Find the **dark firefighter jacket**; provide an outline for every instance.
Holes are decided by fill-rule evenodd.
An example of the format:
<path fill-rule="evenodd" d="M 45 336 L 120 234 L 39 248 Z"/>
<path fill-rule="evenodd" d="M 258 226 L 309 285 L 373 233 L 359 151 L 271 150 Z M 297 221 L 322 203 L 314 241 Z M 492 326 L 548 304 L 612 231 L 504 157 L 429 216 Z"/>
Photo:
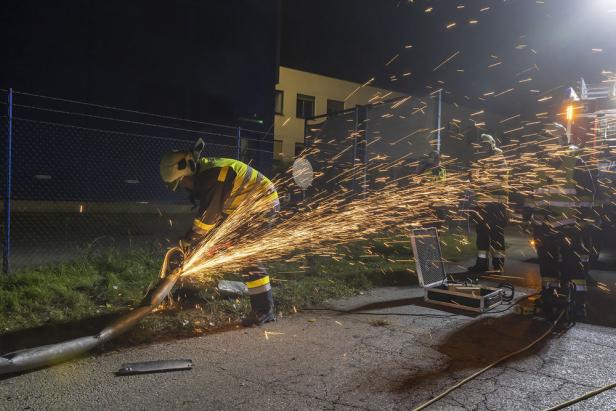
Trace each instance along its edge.
<path fill-rule="evenodd" d="M 507 204 L 509 192 L 509 168 L 504 155 L 498 151 L 493 153 L 482 153 L 476 157 L 470 167 L 469 178 L 471 185 L 471 189 L 475 194 L 477 203 L 480 205 L 486 203 L 498 203 Z"/>
<path fill-rule="evenodd" d="M 277 210 L 279 206 L 278 194 L 272 182 L 261 173 L 244 163 L 238 160 L 222 158 L 201 158 L 198 163 L 192 194 L 199 204 L 199 215 L 193 222 L 193 226 L 189 235 L 192 239 L 204 236 L 209 232 L 221 221 L 237 210 L 244 200 L 257 201 L 263 201 L 269 210 Z"/>
<path fill-rule="evenodd" d="M 556 156 L 546 161 L 546 168 L 537 172 L 537 181 L 531 197 L 526 201 L 525 218 L 532 217 L 535 224 L 545 223 L 553 227 L 574 224 L 583 224 L 585 220 L 591 221 L 593 216 L 595 188 L 594 177 L 586 164 L 578 154 L 576 149 L 567 148 Z"/>

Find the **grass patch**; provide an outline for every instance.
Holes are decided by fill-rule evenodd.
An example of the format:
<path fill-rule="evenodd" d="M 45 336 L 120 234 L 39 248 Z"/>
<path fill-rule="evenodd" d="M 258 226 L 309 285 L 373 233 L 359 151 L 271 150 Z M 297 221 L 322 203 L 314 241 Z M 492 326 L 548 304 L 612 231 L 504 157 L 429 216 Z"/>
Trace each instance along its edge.
<path fill-rule="evenodd" d="M 0 277 L 0 334 L 6 334 L 21 329 L 80 320 L 127 310 L 139 304 L 150 286 L 156 283 L 163 253 L 159 250 L 134 251 L 126 254 L 111 250 L 102 255 L 91 256 L 80 261 L 29 270 Z M 415 277 L 409 239 L 402 237 L 383 237 L 359 242 L 340 247 L 330 254 L 305 256 L 289 262 L 277 262 L 269 265 L 277 308 L 281 313 L 289 313 L 306 306 L 318 304 L 330 299 L 351 296 L 376 286 L 413 283 Z M 249 310 L 248 298 L 225 298 L 219 295 L 215 288 L 196 285 L 185 281 L 183 287 L 175 293 L 176 304 L 145 318 L 131 335 L 132 340 L 145 341 L 162 334 L 194 334 L 235 322 Z M 461 237 L 447 235 L 442 238 L 445 259 L 466 258 L 471 255 L 471 245 Z M 234 279 L 233 272 L 225 276 Z"/>
<path fill-rule="evenodd" d="M 162 259 L 157 253 L 145 251 L 122 254 L 112 250 L 105 254 L 86 258 L 80 261 L 23 271 L 0 277 L 0 333 L 20 328 L 38 326 L 46 323 L 70 321 L 125 310 L 139 303 L 150 285 L 155 283 Z"/>

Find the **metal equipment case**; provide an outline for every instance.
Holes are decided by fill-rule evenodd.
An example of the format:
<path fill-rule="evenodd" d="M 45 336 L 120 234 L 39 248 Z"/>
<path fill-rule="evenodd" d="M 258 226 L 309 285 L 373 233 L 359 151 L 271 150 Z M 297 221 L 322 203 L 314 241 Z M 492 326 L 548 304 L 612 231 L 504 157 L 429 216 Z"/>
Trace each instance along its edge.
<path fill-rule="evenodd" d="M 411 241 L 419 283 L 424 289 L 424 300 L 431 303 L 480 313 L 485 312 L 502 303 L 502 290 L 495 288 L 472 284 L 468 285 L 457 283 L 448 283 L 437 232 L 436 228 L 413 229 Z"/>

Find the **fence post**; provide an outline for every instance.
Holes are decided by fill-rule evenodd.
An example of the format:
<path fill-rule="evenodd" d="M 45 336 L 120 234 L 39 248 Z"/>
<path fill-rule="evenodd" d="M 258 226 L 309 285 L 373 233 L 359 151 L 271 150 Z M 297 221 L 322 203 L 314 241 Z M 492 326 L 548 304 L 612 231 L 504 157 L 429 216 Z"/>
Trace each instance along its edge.
<path fill-rule="evenodd" d="M 239 125 L 237 128 L 236 151 L 236 160 L 241 160 L 241 128 Z"/>
<path fill-rule="evenodd" d="M 12 179 L 12 135 L 13 105 L 13 89 L 10 87 L 8 95 L 8 129 L 6 146 L 5 177 L 4 210 L 4 227 L 3 258 L 3 273 L 7 275 L 10 271 L 10 246 L 11 238 L 10 234 L 11 214 Z"/>
<path fill-rule="evenodd" d="M 357 151 L 358 147 L 357 147 L 359 118 L 359 110 L 356 104 L 354 112 L 354 125 L 353 148 L 352 174 L 352 190 L 356 190 L 357 181 L 356 180 L 356 173 Z"/>
<path fill-rule="evenodd" d="M 356 162 L 364 163 L 359 177 L 361 182 L 362 193 L 366 195 L 367 179 L 367 170 L 368 164 L 367 147 L 368 131 L 367 122 L 369 106 L 365 106 L 356 106 L 355 125 L 356 138 L 354 140 L 354 170 L 355 168 Z M 357 173 L 354 172 L 354 178 Z"/>
<path fill-rule="evenodd" d="M 440 89 L 438 93 L 437 112 L 436 124 L 437 130 L 437 146 L 436 150 L 439 154 L 441 151 L 441 138 L 442 118 L 441 120 L 442 112 L 442 89 Z"/>
<path fill-rule="evenodd" d="M 368 194 L 367 185 L 368 159 L 369 161 L 368 152 L 368 129 L 369 125 L 368 116 L 369 107 L 364 108 L 366 111 L 364 116 L 363 127 L 364 134 L 363 143 L 363 159 L 364 163 L 363 178 L 363 190 L 364 198 Z"/>

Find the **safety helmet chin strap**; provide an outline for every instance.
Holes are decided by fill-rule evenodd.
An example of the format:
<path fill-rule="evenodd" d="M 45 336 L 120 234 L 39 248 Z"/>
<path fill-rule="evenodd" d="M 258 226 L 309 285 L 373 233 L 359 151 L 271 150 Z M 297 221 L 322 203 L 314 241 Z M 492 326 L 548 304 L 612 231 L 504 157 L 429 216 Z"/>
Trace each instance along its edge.
<path fill-rule="evenodd" d="M 201 157 L 203 151 L 205 147 L 204 139 L 200 138 L 195 142 L 195 143 L 192 150 L 194 158 L 198 162 Z"/>
<path fill-rule="evenodd" d="M 195 171 L 199 170 L 198 169 L 199 159 L 201 158 L 203 151 L 205 147 L 205 143 L 203 139 L 199 138 L 195 143 L 192 149 L 192 153 L 195 163 Z M 189 200 L 192 205 L 192 210 L 195 210 L 199 205 L 196 198 L 193 190 L 187 189 L 189 196 Z"/>

